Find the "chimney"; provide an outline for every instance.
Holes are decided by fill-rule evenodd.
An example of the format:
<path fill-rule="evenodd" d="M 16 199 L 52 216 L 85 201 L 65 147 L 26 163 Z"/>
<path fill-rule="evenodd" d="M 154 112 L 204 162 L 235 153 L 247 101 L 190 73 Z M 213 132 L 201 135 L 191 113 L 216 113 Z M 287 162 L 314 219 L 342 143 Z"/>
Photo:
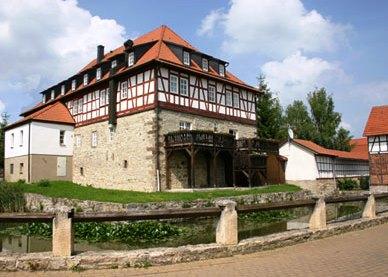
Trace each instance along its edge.
<path fill-rule="evenodd" d="M 128 40 L 124 42 L 124 44 L 125 50 L 129 50 L 133 45 L 133 41 L 130 39 L 128 39 Z"/>
<path fill-rule="evenodd" d="M 102 61 L 104 57 L 104 46 L 102 45 L 98 45 L 97 48 L 97 63 L 103 62 Z"/>

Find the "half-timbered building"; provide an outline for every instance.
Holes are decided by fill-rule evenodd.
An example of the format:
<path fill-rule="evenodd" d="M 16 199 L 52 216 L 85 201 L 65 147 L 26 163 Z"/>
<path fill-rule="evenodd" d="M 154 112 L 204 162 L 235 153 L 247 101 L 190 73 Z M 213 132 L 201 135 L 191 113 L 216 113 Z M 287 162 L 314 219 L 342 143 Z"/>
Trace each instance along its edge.
<path fill-rule="evenodd" d="M 370 187 L 371 191 L 376 192 L 382 191 L 383 192 L 388 192 L 388 106 L 387 105 L 383 106 L 378 106 L 372 107 L 369 117 L 364 130 L 364 136 L 368 136 L 368 143 L 370 167 Z"/>
<path fill-rule="evenodd" d="M 259 91 L 243 82 L 227 70 L 228 62 L 201 52 L 166 26 L 162 26 L 134 40 L 128 40 L 120 47 L 105 54 L 103 46 L 97 46 L 97 57 L 76 74 L 42 92 L 42 102 L 21 115 L 27 117 L 48 106 L 58 102 L 66 106 L 74 121 L 74 130 L 72 134 L 73 152 L 71 164 L 73 181 L 82 184 L 89 184 L 97 187 L 147 191 L 236 185 L 236 179 L 241 184 L 252 185 L 266 182 L 266 157 L 272 153 L 277 154 L 276 142 L 253 140 L 255 133 L 255 101 Z M 6 131 L 12 133 L 12 126 Z"/>

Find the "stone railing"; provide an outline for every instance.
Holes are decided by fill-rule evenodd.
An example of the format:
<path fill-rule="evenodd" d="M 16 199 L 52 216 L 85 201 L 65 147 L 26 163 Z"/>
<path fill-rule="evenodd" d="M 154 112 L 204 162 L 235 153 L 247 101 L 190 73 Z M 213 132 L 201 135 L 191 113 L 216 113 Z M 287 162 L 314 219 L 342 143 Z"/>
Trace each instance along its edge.
<path fill-rule="evenodd" d="M 314 209 L 310 217 L 308 225 L 310 229 L 314 231 L 326 229 L 326 203 L 335 203 L 359 201 L 367 201 L 362 214 L 363 218 L 373 219 L 376 218 L 376 208 L 375 199 L 388 197 L 388 193 L 377 194 L 323 198 L 291 201 L 276 203 L 270 203 L 246 205 L 237 205 L 235 201 L 224 199 L 217 202 L 215 207 L 203 208 L 175 209 L 166 209 L 142 211 L 107 213 L 76 213 L 72 210 L 65 209 L 52 213 L 4 213 L 0 214 L 0 222 L 53 222 L 52 243 L 52 251 L 54 256 L 68 257 L 74 254 L 74 241 L 73 222 L 96 221 L 124 221 L 179 218 L 193 218 L 200 217 L 219 216 L 218 224 L 216 230 L 216 240 L 217 244 L 226 245 L 234 245 L 238 244 L 238 213 L 244 213 L 312 206 Z"/>

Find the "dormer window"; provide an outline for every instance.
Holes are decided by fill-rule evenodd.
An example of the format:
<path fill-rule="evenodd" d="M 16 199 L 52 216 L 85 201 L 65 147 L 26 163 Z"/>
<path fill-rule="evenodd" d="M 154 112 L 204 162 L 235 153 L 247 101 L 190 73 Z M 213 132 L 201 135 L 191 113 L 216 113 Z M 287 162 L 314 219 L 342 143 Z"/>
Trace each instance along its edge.
<path fill-rule="evenodd" d="M 190 65 L 190 56 L 189 52 L 185 51 L 183 51 L 183 63 L 186 65 Z"/>
<path fill-rule="evenodd" d="M 76 79 L 72 80 L 71 86 L 71 90 L 74 91 L 76 90 L 76 80 L 74 80 Z"/>
<path fill-rule="evenodd" d="M 64 95 L 65 93 L 65 86 L 63 83 L 61 86 L 61 95 Z"/>
<path fill-rule="evenodd" d="M 55 97 L 55 90 L 54 89 L 52 90 L 51 91 L 50 99 L 53 100 Z"/>
<path fill-rule="evenodd" d="M 102 74 L 101 68 L 97 68 L 96 73 L 96 80 L 100 80 L 101 78 L 101 74 L 102 76 L 101 72 Z"/>
<path fill-rule="evenodd" d="M 220 76 L 225 77 L 225 66 L 223 64 L 219 64 L 219 74 Z"/>
<path fill-rule="evenodd" d="M 134 52 L 130 52 L 128 56 L 128 67 L 133 66 L 134 64 Z"/>
<path fill-rule="evenodd" d="M 88 83 L 88 74 L 84 74 L 83 79 L 83 84 L 85 87 Z"/>
<path fill-rule="evenodd" d="M 46 96 L 44 93 L 42 96 L 42 103 L 46 103 Z"/>
<path fill-rule="evenodd" d="M 207 72 L 208 70 L 208 60 L 204 58 L 202 60 L 202 69 Z"/>
<path fill-rule="evenodd" d="M 111 68 L 113 68 L 117 67 L 117 60 L 113 60 L 111 63 Z"/>

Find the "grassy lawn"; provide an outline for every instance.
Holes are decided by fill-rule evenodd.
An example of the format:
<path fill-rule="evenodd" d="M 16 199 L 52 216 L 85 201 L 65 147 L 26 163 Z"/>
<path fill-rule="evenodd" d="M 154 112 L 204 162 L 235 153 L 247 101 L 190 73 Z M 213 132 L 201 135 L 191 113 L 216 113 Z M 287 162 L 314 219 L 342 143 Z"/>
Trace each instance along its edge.
<path fill-rule="evenodd" d="M 144 192 L 126 191 L 101 189 L 78 185 L 71 182 L 57 181 L 53 181 L 51 182 L 46 182 L 41 184 L 37 183 L 32 184 L 18 183 L 17 186 L 20 186 L 24 192 L 35 193 L 51 197 L 100 201 L 105 202 L 128 203 L 163 202 L 161 201 L 190 201 L 200 199 L 208 199 L 208 200 L 220 197 L 227 197 L 234 196 L 279 192 L 293 192 L 298 191 L 301 189 L 293 185 L 284 184 L 278 185 L 274 185 L 246 190 L 236 190 L 232 189 L 198 192 L 156 192 L 148 193 Z"/>

